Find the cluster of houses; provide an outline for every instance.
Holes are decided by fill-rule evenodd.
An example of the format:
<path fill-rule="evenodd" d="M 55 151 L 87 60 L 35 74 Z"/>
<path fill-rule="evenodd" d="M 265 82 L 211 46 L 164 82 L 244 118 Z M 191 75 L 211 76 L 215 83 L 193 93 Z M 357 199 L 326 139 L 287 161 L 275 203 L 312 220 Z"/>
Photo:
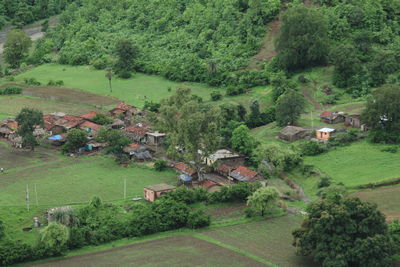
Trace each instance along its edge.
<path fill-rule="evenodd" d="M 316 138 L 317 141 L 326 142 L 335 134 L 337 130 L 335 128 L 325 127 L 315 130 L 315 136 L 307 129 L 301 127 L 293 126 L 286 126 L 279 134 L 279 139 L 286 141 L 291 142 L 307 138 Z M 322 113 L 321 112 L 320 117 L 321 121 L 327 124 L 336 124 L 343 123 L 346 128 L 358 128 L 364 131 L 368 130 L 367 126 L 361 123 L 360 114 L 346 114 L 343 112 L 332 112 L 326 111 Z"/>

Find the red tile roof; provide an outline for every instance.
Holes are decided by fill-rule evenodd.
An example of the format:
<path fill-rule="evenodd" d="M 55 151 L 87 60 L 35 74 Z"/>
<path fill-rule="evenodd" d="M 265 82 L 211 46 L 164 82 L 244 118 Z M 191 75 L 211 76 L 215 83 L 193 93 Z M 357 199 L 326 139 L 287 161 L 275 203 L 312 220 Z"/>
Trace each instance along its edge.
<path fill-rule="evenodd" d="M 93 112 L 88 112 L 90 113 L 80 115 L 80 117 L 88 120 L 92 120 L 97 114 L 96 112 L 92 111 Z"/>
<path fill-rule="evenodd" d="M 130 126 L 126 128 L 126 130 L 128 133 L 132 133 L 138 136 L 145 136 L 147 134 L 148 130 L 148 129 L 140 127 Z"/>
<path fill-rule="evenodd" d="M 218 184 L 212 181 L 208 180 L 204 181 L 201 185 L 202 187 L 209 188 L 215 185 L 219 185 Z"/>
<path fill-rule="evenodd" d="M 10 128 L 12 130 L 17 130 L 18 128 L 18 123 L 15 121 L 11 121 L 6 124 L 8 128 Z"/>
<path fill-rule="evenodd" d="M 225 164 L 220 164 L 215 170 L 218 172 L 228 175 L 234 168 Z"/>
<path fill-rule="evenodd" d="M 322 113 L 321 112 L 320 117 L 327 117 L 332 115 L 332 112 L 326 111 Z"/>
<path fill-rule="evenodd" d="M 87 129 L 89 128 L 97 132 L 98 131 L 99 131 L 102 126 L 98 124 L 87 121 L 86 121 L 79 125 L 81 126 L 78 126 L 82 129 Z"/>
<path fill-rule="evenodd" d="M 179 163 L 175 163 L 173 166 L 178 172 L 182 172 L 186 173 L 190 175 L 192 175 L 196 173 L 196 170 L 195 170 L 185 163 L 183 162 L 177 162 Z"/>
<path fill-rule="evenodd" d="M 258 175 L 259 174 L 255 171 L 251 170 L 246 167 L 242 166 L 241 166 L 235 170 L 234 171 L 234 172 L 239 174 L 249 179 L 251 179 Z"/>
<path fill-rule="evenodd" d="M 116 109 L 118 108 L 111 110 L 111 113 L 116 114 L 121 114 L 125 112 L 125 110 L 121 109 Z"/>
<path fill-rule="evenodd" d="M 56 116 L 51 114 L 45 114 L 43 117 L 44 125 L 45 129 L 49 131 L 54 127 L 54 124 L 56 120 Z"/>
<path fill-rule="evenodd" d="M 121 103 L 122 104 L 117 105 L 115 109 L 120 109 L 125 111 L 129 111 L 130 110 L 135 109 L 135 107 L 125 104 Z"/>

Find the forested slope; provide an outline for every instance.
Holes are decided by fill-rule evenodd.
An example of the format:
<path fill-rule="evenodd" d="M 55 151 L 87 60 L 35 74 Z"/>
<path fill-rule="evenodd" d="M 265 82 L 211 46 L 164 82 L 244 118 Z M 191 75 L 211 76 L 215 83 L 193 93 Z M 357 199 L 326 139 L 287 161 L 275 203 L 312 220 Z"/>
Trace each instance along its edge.
<path fill-rule="evenodd" d="M 65 9 L 68 4 L 75 0 L 0 0 L 0 29 L 7 23 L 11 23 L 17 26 L 22 26 L 33 22 L 42 19 L 58 14 Z"/>
<path fill-rule="evenodd" d="M 236 70 L 245 65 L 251 55 L 256 53 L 260 45 L 260 40 L 265 34 L 265 25 L 279 12 L 280 0 L 173 0 L 169 1 L 151 0 L 126 0 L 122 1 L 106 0 L 81 0 L 81 5 L 75 4 L 71 5 L 63 15 L 60 23 L 51 34 L 51 38 L 60 52 L 60 62 L 70 64 L 90 64 L 103 65 L 108 64 L 108 56 L 112 55 L 117 40 L 127 38 L 135 42 L 139 48 L 139 57 L 136 61 L 136 69 L 144 72 L 160 74 L 174 80 L 207 81 L 210 72 L 219 73 Z"/>

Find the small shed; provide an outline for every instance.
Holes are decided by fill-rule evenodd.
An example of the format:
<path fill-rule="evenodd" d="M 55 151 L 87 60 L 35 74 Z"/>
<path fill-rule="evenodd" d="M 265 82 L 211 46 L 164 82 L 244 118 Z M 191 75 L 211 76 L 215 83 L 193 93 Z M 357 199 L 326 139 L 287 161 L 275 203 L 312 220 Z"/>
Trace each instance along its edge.
<path fill-rule="evenodd" d="M 205 162 L 208 166 L 212 166 L 215 163 L 225 164 L 227 165 L 234 166 L 243 165 L 245 161 L 245 157 L 234 151 L 229 149 L 224 148 L 218 150 L 214 153 L 205 158 Z"/>
<path fill-rule="evenodd" d="M 307 130 L 303 128 L 294 126 L 286 126 L 279 134 L 279 138 L 285 141 L 293 142 L 304 138 L 307 136 Z"/>
<path fill-rule="evenodd" d="M 333 133 L 337 130 L 330 128 L 323 128 L 316 131 L 316 138 L 320 140 L 328 140 L 332 137 Z"/>
<path fill-rule="evenodd" d="M 248 168 L 244 166 L 241 166 L 235 170 L 231 172 L 229 178 L 232 179 L 233 179 L 239 182 L 253 182 L 257 180 L 258 180 L 259 176 L 257 172 L 249 169 Z"/>
<path fill-rule="evenodd" d="M 324 122 L 330 124 L 334 124 L 338 123 L 343 122 L 345 121 L 345 117 L 343 112 L 332 112 L 326 111 L 320 114 L 320 119 Z"/>
<path fill-rule="evenodd" d="M 362 124 L 361 123 L 360 117 L 362 117 L 358 114 L 355 114 L 351 115 L 346 115 L 345 118 L 345 124 L 351 127 L 356 128 L 361 128 Z"/>
<path fill-rule="evenodd" d="M 162 183 L 164 184 L 160 184 L 148 186 L 144 187 L 144 196 L 145 200 L 152 202 L 153 202 L 158 198 L 164 194 L 168 192 L 174 191 L 176 188 L 177 187 L 166 184 Z"/>
<path fill-rule="evenodd" d="M 148 132 L 147 135 L 147 142 L 149 145 L 153 145 L 157 146 L 161 144 L 162 144 L 165 139 L 166 135 L 165 133 L 162 133 L 158 131 L 154 131 L 156 132 Z"/>

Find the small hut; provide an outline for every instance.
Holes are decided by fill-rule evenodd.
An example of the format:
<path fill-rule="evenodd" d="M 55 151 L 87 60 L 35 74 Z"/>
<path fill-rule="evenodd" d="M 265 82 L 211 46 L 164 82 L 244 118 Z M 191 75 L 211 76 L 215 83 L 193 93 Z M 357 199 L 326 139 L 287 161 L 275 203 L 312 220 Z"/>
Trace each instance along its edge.
<path fill-rule="evenodd" d="M 307 136 L 307 130 L 303 128 L 294 126 L 286 126 L 279 134 L 279 138 L 285 141 L 291 142 L 303 139 Z"/>
<path fill-rule="evenodd" d="M 336 130 L 331 128 L 323 128 L 316 131 L 316 137 L 317 139 L 326 141 L 330 139 L 331 138 L 333 134 Z"/>
<path fill-rule="evenodd" d="M 176 188 L 177 187 L 166 184 L 156 184 L 158 185 L 153 185 L 144 187 L 144 196 L 145 200 L 152 202 L 153 202 L 159 197 L 168 192 L 170 192 L 176 189 Z"/>

